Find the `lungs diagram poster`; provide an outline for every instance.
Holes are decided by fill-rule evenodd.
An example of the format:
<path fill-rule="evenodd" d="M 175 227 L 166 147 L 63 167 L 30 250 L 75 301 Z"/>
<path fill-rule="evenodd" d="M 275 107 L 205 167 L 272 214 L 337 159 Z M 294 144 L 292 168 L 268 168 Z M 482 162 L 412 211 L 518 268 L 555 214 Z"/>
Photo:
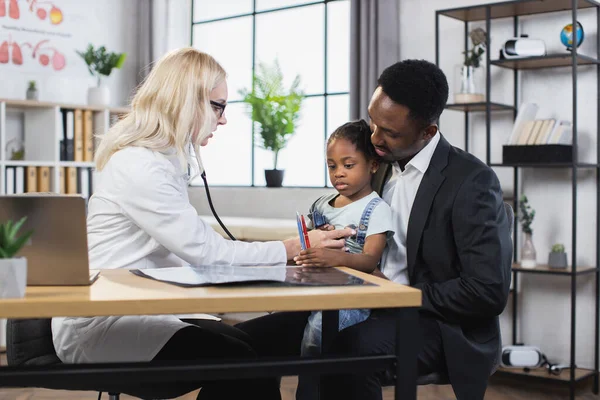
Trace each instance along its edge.
<path fill-rule="evenodd" d="M 74 68 L 74 59 L 79 56 L 74 51 L 85 46 L 80 33 L 87 19 L 80 11 L 84 11 L 81 2 L 77 2 L 61 0 L 48 1 L 44 0 L 0 0 L 0 75 L 7 73 L 23 73 L 43 75 L 63 74 L 70 75 Z"/>

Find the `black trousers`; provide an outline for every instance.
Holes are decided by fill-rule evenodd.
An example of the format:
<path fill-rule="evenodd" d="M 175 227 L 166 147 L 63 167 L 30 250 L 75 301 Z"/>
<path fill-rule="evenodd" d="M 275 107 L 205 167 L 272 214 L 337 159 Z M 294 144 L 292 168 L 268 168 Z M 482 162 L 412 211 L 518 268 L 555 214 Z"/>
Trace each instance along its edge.
<path fill-rule="evenodd" d="M 343 330 L 337 334 L 326 353 L 347 356 L 360 355 L 393 354 L 395 350 L 396 319 L 394 310 L 373 310 L 371 315 L 366 321 Z M 260 356 L 299 355 L 303 331 L 309 313 L 277 313 L 241 323 L 236 326 L 251 336 L 255 349 Z M 327 375 L 322 379 L 326 395 L 325 400 L 341 399 L 372 400 L 382 400 L 381 379 L 384 375 L 384 372 L 367 375 Z M 433 372 L 445 372 L 444 356 L 439 327 L 434 319 L 421 315 L 419 325 L 421 342 L 414 345 L 421 347 L 418 358 L 418 375 L 424 375 Z"/>
<path fill-rule="evenodd" d="M 210 320 L 187 320 L 183 321 L 196 325 L 183 328 L 176 332 L 159 352 L 153 360 L 168 361 L 182 361 L 211 360 L 233 358 L 241 359 L 245 358 L 249 359 L 256 358 L 258 354 L 252 349 L 251 339 L 246 333 L 224 323 Z M 145 384 L 141 387 L 128 387 L 123 389 L 122 393 L 145 399 L 162 399 L 178 397 L 202 387 L 197 398 L 203 400 L 221 399 L 225 400 L 254 399 L 281 400 L 278 378 L 258 379 L 204 381 L 200 375 L 197 382 L 187 382 L 167 384 Z"/>

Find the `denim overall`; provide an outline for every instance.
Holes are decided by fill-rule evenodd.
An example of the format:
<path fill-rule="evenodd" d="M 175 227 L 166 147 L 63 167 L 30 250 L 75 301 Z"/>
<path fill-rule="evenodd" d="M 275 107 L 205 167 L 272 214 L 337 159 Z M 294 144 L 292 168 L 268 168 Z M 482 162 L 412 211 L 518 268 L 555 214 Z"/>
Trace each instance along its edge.
<path fill-rule="evenodd" d="M 322 312 L 312 312 L 309 318 L 305 329 L 301 352 L 302 356 L 320 355 L 321 348 L 322 316 Z M 367 205 L 363 211 L 358 228 L 357 226 L 350 226 L 358 232 L 355 236 L 346 239 L 346 245 L 349 253 L 361 253 L 366 239 L 366 235 L 370 218 L 374 209 L 383 200 L 378 197 L 372 199 Z M 339 323 L 338 330 L 342 330 L 365 320 L 370 316 L 370 309 L 352 309 L 348 310 L 339 310 Z M 323 215 L 317 211 L 312 211 L 312 216 L 313 226 L 317 227 L 328 223 Z"/>

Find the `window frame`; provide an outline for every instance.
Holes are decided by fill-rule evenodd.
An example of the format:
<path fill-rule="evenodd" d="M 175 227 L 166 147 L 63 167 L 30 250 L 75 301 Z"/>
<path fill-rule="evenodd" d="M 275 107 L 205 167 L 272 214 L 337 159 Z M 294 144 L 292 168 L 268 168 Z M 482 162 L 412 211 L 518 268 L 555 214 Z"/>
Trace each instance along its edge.
<path fill-rule="evenodd" d="M 351 1 L 349 0 L 328 0 L 312 1 L 307 3 L 287 6 L 257 11 L 256 6 L 257 0 L 252 0 L 252 12 L 239 14 L 218 18 L 196 21 L 194 17 L 194 10 L 195 0 L 191 0 L 191 22 L 190 47 L 194 45 L 194 26 L 199 25 L 247 17 L 252 17 L 252 57 L 251 64 L 253 77 L 256 69 L 256 17 L 258 15 L 324 4 L 324 63 L 323 67 L 324 75 L 324 92 L 306 94 L 305 97 L 323 97 L 324 117 L 323 131 L 325 143 L 329 135 L 328 128 L 328 97 L 333 96 L 350 95 L 349 91 L 328 92 L 328 4 L 343 1 Z M 251 179 L 250 185 L 210 185 L 216 187 L 226 187 L 237 188 L 258 187 L 262 188 L 266 186 L 255 184 L 255 129 L 254 124 L 251 124 L 251 155 L 250 159 Z M 331 188 L 328 184 L 329 178 L 327 164 L 324 162 L 323 171 L 324 186 L 282 186 L 285 188 Z M 229 104 L 242 103 L 242 100 L 235 100 L 227 102 Z M 202 186 L 199 184 L 190 184 L 193 186 Z"/>

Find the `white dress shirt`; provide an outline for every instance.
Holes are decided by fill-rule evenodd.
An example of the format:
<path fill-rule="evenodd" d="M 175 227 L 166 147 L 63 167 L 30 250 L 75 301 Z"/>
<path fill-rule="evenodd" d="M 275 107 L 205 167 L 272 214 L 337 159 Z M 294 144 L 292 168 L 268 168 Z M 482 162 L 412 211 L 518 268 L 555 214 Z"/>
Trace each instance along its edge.
<path fill-rule="evenodd" d="M 425 147 L 410 160 L 402 171 L 397 162 L 392 164 L 393 170 L 390 179 L 384 184 L 382 198 L 390 205 L 395 233 L 392 240 L 388 241 L 388 245 L 384 251 L 381 265 L 382 273 L 389 279 L 395 282 L 408 285 L 406 242 L 408 224 L 411 211 L 416 195 L 424 174 L 429 166 L 431 159 L 440 139 L 439 131 Z"/>
<path fill-rule="evenodd" d="M 282 264 L 286 263 L 286 251 L 282 242 L 248 243 L 225 240 L 200 218 L 188 198 L 188 176 L 181 167 L 174 151 L 157 152 L 138 147 L 129 147 L 115 153 L 96 177 L 95 193 L 89 200 L 87 223 L 90 269 L 137 269 L 194 265 L 259 265 Z M 52 318 L 53 341 L 58 357 L 65 363 L 123 362 L 151 361 L 177 330 L 189 325 L 172 315 L 157 316 L 137 316 L 78 318 Z"/>

